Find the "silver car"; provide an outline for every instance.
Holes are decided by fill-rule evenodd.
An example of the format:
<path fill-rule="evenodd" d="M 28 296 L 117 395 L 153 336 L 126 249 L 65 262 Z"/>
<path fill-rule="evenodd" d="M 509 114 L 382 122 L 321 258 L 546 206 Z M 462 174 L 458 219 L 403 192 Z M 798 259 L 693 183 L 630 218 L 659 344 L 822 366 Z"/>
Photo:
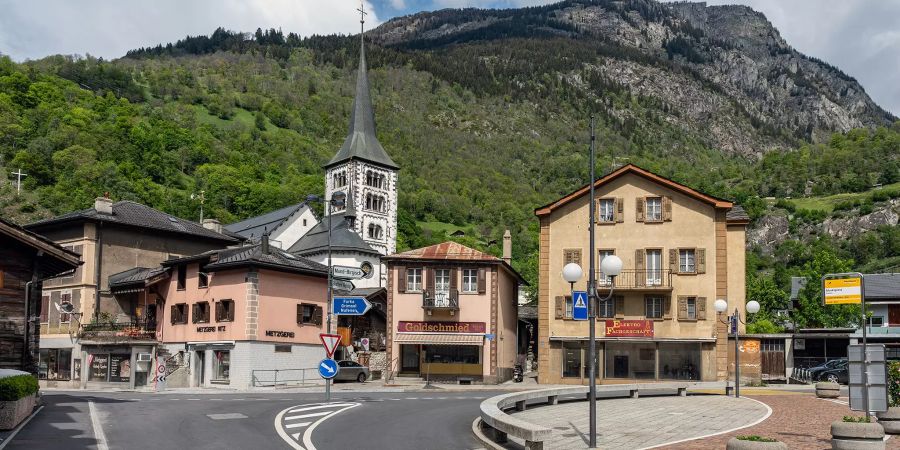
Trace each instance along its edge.
<path fill-rule="evenodd" d="M 365 382 L 369 377 L 369 369 L 354 361 L 348 360 L 341 360 L 343 361 L 338 361 L 339 371 L 334 379 L 337 381 L 352 381 Z"/>

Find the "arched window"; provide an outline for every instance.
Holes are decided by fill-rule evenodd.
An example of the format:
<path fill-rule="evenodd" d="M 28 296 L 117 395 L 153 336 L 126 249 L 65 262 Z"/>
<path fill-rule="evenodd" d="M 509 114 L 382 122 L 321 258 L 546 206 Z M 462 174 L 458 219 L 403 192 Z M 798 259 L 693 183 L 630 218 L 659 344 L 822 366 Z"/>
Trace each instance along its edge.
<path fill-rule="evenodd" d="M 383 235 L 383 230 L 381 226 L 373 223 L 368 225 L 368 237 L 371 239 L 382 239 Z"/>
<path fill-rule="evenodd" d="M 376 172 L 369 169 L 366 173 L 366 185 L 380 189 L 384 189 L 386 180 L 385 175 Z"/>
<path fill-rule="evenodd" d="M 347 185 L 347 179 L 346 172 L 342 171 L 333 173 L 333 182 L 334 188 L 338 188 L 343 187 Z"/>
<path fill-rule="evenodd" d="M 385 208 L 385 198 L 382 196 L 370 194 L 366 194 L 366 209 L 371 211 L 384 212 Z"/>

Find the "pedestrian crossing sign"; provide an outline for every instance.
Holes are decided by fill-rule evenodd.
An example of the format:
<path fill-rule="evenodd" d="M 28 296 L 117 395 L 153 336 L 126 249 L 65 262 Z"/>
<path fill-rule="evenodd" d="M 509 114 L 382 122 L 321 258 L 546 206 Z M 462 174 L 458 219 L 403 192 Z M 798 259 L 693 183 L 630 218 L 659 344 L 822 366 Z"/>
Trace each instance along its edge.
<path fill-rule="evenodd" d="M 588 296 L 586 291 L 573 291 L 573 299 L 572 318 L 575 320 L 588 320 Z"/>

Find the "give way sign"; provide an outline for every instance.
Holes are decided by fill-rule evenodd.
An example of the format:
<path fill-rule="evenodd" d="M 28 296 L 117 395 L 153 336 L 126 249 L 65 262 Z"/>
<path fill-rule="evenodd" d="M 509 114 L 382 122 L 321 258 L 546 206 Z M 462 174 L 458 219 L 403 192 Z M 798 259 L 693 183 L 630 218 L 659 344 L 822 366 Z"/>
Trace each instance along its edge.
<path fill-rule="evenodd" d="M 329 359 L 333 357 L 335 351 L 341 340 L 341 336 L 339 334 L 335 334 L 321 333 L 320 338 L 327 355 Z"/>

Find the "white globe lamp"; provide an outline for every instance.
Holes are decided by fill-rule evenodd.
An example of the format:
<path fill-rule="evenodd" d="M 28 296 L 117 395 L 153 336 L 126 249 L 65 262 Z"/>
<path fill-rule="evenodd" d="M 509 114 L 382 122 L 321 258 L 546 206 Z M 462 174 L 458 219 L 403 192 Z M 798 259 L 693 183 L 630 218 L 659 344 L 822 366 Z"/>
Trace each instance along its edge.
<path fill-rule="evenodd" d="M 604 258 L 601 262 L 600 267 L 602 273 L 606 276 L 614 277 L 620 275 L 623 265 L 622 260 L 617 256 L 613 255 L 609 255 Z"/>
<path fill-rule="evenodd" d="M 728 306 L 727 301 L 723 299 L 719 299 L 714 302 L 714 307 L 716 311 L 716 312 L 721 313 L 725 312 L 727 310 Z"/>
<path fill-rule="evenodd" d="M 760 303 L 754 300 L 750 300 L 746 305 L 746 307 L 747 313 L 752 314 L 759 312 L 760 308 Z"/>
<path fill-rule="evenodd" d="M 563 278 L 570 283 L 574 283 L 578 281 L 582 278 L 583 274 L 583 270 L 578 264 L 574 263 L 569 263 L 564 266 L 562 273 Z"/>

